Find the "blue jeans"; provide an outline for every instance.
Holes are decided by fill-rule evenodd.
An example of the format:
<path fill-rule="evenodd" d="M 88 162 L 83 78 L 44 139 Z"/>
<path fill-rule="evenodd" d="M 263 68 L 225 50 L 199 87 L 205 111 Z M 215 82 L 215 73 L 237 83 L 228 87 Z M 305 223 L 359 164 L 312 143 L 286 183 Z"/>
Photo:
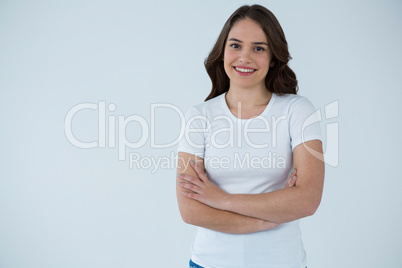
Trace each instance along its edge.
<path fill-rule="evenodd" d="M 189 264 L 189 268 L 205 268 L 195 263 L 190 259 Z"/>
<path fill-rule="evenodd" d="M 189 268 L 205 268 L 195 263 L 190 259 L 189 264 Z"/>

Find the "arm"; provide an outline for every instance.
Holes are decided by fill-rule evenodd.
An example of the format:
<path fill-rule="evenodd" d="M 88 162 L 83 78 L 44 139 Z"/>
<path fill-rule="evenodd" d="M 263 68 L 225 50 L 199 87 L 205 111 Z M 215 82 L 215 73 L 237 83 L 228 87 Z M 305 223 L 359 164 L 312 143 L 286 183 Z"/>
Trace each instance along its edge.
<path fill-rule="evenodd" d="M 324 164 L 323 159 L 318 159 L 309 153 L 305 146 L 309 147 L 322 155 L 322 143 L 318 140 L 313 140 L 297 146 L 293 152 L 293 156 L 294 168 L 297 169 L 297 182 L 295 186 L 267 193 L 259 194 L 229 194 L 221 192 L 208 181 L 204 182 L 208 178 L 204 177 L 202 184 L 196 181 L 190 181 L 186 186 L 197 193 L 184 194 L 189 198 L 194 199 L 209 205 L 215 208 L 229 211 L 252 217 L 274 222 L 278 224 L 291 221 L 314 214 L 320 203 L 323 189 L 324 173 Z M 200 176 L 201 170 L 196 166 L 194 166 Z"/>
<path fill-rule="evenodd" d="M 178 157 L 178 161 L 177 174 L 182 176 L 177 176 L 176 187 L 177 198 L 179 207 L 180 213 L 184 222 L 194 225 L 225 233 L 250 233 L 274 228 L 279 225 L 270 222 L 252 217 L 237 214 L 233 212 L 225 211 L 213 208 L 198 201 L 185 197 L 181 192 L 191 193 L 191 191 L 182 188 L 179 184 L 186 182 L 182 179 L 185 175 L 190 176 L 198 180 L 197 174 L 189 164 L 191 160 L 196 161 L 199 166 L 203 167 L 204 165 L 203 159 L 187 153 L 179 152 Z"/>

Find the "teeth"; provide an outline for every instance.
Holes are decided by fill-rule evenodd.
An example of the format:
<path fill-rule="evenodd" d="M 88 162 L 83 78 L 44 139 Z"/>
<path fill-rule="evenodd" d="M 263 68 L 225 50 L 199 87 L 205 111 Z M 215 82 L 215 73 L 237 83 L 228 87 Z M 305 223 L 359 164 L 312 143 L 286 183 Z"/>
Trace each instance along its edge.
<path fill-rule="evenodd" d="M 252 69 L 247 69 L 235 67 L 236 70 L 241 72 L 246 73 L 254 72 L 256 70 Z"/>

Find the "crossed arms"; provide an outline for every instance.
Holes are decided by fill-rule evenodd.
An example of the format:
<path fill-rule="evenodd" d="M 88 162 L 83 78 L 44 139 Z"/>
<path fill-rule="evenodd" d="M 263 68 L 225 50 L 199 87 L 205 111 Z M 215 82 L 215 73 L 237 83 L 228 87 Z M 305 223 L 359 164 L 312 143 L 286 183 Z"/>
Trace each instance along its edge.
<path fill-rule="evenodd" d="M 180 213 L 184 222 L 194 225 L 225 233 L 250 233 L 275 228 L 280 224 L 313 215 L 320 204 L 323 189 L 324 175 L 324 163 L 323 158 L 319 159 L 310 154 L 307 148 L 314 150 L 322 155 L 322 143 L 318 140 L 313 140 L 297 145 L 293 152 L 293 162 L 296 173 L 291 175 L 284 189 L 262 194 L 228 194 L 209 181 L 204 172 L 204 164 L 203 159 L 187 153 L 179 152 L 176 185 L 176 192 Z M 293 179 L 294 175 L 298 179 Z"/>

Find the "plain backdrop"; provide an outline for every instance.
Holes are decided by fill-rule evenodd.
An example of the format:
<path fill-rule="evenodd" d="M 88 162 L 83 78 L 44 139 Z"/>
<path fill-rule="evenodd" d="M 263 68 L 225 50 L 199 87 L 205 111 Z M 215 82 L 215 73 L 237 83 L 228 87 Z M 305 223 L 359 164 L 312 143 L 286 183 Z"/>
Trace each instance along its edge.
<path fill-rule="evenodd" d="M 270 9 L 277 17 L 285 32 L 293 60 L 289 63 L 299 79 L 299 94 L 308 97 L 317 109 L 324 111 L 326 105 L 338 101 L 338 116 L 321 122 L 324 133 L 328 123 L 338 124 L 338 165 L 326 167 L 326 179 L 322 203 L 316 214 L 300 221 L 310 268 L 402 267 L 402 226 L 401 123 L 402 2 L 398 0 L 370 1 L 206 1 L 99 1 L 41 0 L 35 1 L 1 0 L 0 8 L 0 267 L 12 268 L 163 267 L 186 267 L 196 228 L 182 222 L 177 207 L 175 192 L 175 162 L 153 170 L 146 160 L 155 159 L 171 159 L 177 149 L 175 145 L 165 148 L 152 148 L 150 131 L 145 133 L 139 120 L 130 123 L 118 133 L 119 118 L 140 118 L 149 125 L 151 120 L 151 104 L 168 103 L 185 111 L 191 106 L 203 102 L 212 87 L 202 64 L 227 18 L 241 5 L 259 3 Z M 97 110 L 86 109 L 75 114 L 71 125 L 74 136 L 83 142 L 99 141 L 99 111 L 103 102 L 106 106 L 106 129 L 115 125 L 116 143 L 121 142 L 123 136 L 134 143 L 145 136 L 147 142 L 139 148 L 125 148 L 126 160 L 119 160 L 119 149 L 107 140 L 104 147 L 85 149 L 72 145 L 65 133 L 65 119 L 71 108 L 90 102 Z M 158 145 L 172 141 L 179 135 L 180 119 L 174 109 L 159 107 L 155 112 L 153 139 Z M 130 166 L 129 154 L 143 158 L 142 166 Z"/>

